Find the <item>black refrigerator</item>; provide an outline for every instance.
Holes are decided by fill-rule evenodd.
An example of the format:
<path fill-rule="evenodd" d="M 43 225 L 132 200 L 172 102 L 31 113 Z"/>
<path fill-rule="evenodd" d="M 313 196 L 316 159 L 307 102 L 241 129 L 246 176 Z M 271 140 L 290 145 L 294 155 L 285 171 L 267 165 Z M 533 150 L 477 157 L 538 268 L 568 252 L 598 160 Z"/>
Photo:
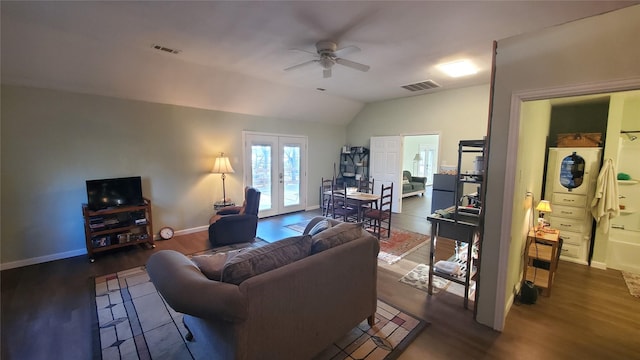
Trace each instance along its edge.
<path fill-rule="evenodd" d="M 455 205 L 455 198 L 456 175 L 442 174 L 434 174 L 432 197 L 431 211 L 433 214 L 436 210 L 445 209 Z"/>

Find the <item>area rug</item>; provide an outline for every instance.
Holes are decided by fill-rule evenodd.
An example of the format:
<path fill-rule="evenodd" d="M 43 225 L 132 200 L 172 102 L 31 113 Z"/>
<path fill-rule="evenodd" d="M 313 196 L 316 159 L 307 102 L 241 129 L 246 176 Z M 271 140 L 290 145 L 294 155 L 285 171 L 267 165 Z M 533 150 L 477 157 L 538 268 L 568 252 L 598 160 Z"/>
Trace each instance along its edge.
<path fill-rule="evenodd" d="M 403 283 L 428 293 L 428 286 L 429 266 L 424 264 L 418 264 L 416 267 L 399 279 L 399 281 Z M 450 281 L 434 276 L 433 279 L 433 293 L 436 294 L 445 289 L 450 285 Z"/>
<path fill-rule="evenodd" d="M 207 359 L 208 355 L 199 345 L 198 341 L 190 342 L 183 339 L 187 332 L 182 323 L 182 314 L 174 311 L 163 299 L 150 281 L 144 266 L 95 278 L 95 299 L 99 329 L 99 338 L 102 360 L 121 359 Z M 408 314 L 378 299 L 378 306 L 375 325 L 371 327 L 364 321 L 347 334 L 316 357 L 316 359 L 395 359 L 429 323 Z"/>
<path fill-rule="evenodd" d="M 382 237 L 380 240 L 380 251 L 377 259 L 387 262 L 388 264 L 392 264 L 398 261 L 413 251 L 426 242 L 430 241 L 430 236 L 401 229 L 392 227 L 390 239 Z"/>
<path fill-rule="evenodd" d="M 307 225 L 311 220 L 306 220 L 301 222 L 288 225 L 284 226 L 292 230 L 296 231 L 302 234 Z"/>
<path fill-rule="evenodd" d="M 640 274 L 636 274 L 624 271 L 622 271 L 622 275 L 624 279 L 629 291 L 631 295 L 635 297 L 640 298 Z"/>
<path fill-rule="evenodd" d="M 430 236 L 401 229 L 400 228 L 392 227 L 390 239 L 382 237 L 380 240 L 380 251 L 378 257 L 378 259 L 390 264 L 396 263 L 398 261 L 421 245 L 430 240 Z M 306 227 L 310 220 L 288 225 L 286 227 L 295 231 L 302 233 Z"/>

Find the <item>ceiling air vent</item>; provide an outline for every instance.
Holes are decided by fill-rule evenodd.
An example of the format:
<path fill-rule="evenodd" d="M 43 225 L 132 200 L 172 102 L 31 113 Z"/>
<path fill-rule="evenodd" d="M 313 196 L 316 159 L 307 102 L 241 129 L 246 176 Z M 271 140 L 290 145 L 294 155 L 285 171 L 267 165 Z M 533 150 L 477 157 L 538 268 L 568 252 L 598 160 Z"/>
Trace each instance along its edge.
<path fill-rule="evenodd" d="M 166 52 L 173 54 L 177 54 L 180 53 L 180 50 L 177 50 L 166 47 L 161 45 L 155 44 L 151 45 L 154 49 Z"/>
<path fill-rule="evenodd" d="M 412 84 L 402 86 L 404 89 L 415 92 L 416 91 L 420 91 L 438 88 L 442 87 L 434 81 L 432 80 L 426 80 L 424 81 Z"/>

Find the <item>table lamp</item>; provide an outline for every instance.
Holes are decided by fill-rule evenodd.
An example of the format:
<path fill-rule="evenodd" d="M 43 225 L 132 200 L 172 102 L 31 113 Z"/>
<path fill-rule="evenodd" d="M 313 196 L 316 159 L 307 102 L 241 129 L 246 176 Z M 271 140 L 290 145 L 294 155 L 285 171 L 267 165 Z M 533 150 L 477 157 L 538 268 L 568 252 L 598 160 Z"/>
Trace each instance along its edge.
<path fill-rule="evenodd" d="M 225 183 L 226 173 L 234 173 L 234 171 L 227 156 L 224 156 L 224 153 L 221 153 L 220 156 L 215 159 L 214 165 L 211 172 L 217 174 L 221 174 L 223 185 L 223 195 L 222 206 L 226 205 L 227 200 L 226 195 Z"/>
<path fill-rule="evenodd" d="M 544 218 L 544 213 L 548 213 L 552 212 L 551 205 L 550 207 L 550 202 L 547 200 L 541 200 L 538 204 L 536 208 L 539 212 L 539 214 L 538 223 L 539 227 L 543 228 L 548 225 L 545 221 Z"/>

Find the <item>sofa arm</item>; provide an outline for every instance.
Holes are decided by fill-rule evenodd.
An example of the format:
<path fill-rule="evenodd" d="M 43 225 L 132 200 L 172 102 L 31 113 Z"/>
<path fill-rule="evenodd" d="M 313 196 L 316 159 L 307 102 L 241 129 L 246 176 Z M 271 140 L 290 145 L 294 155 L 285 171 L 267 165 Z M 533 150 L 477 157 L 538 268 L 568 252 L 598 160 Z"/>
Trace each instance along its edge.
<path fill-rule="evenodd" d="M 427 178 L 425 177 L 419 177 L 413 176 L 411 180 L 411 182 L 419 182 L 426 185 Z"/>
<path fill-rule="evenodd" d="M 181 253 L 171 250 L 161 250 L 150 257 L 146 265 L 149 276 L 156 288 L 170 306 L 176 311 L 206 319 L 213 319 L 237 322 L 244 321 L 247 316 L 247 306 L 244 298 L 236 285 L 211 280 L 207 278 L 191 260 Z"/>
<path fill-rule="evenodd" d="M 341 222 L 334 219 L 320 216 L 315 216 L 317 217 L 312 218 L 305 228 L 302 234 L 307 235 L 314 226 L 319 222 L 323 220 L 328 220 L 332 227 L 340 223 Z"/>
<path fill-rule="evenodd" d="M 242 206 L 226 206 L 216 211 L 216 215 L 230 215 L 239 214 L 242 210 Z"/>

